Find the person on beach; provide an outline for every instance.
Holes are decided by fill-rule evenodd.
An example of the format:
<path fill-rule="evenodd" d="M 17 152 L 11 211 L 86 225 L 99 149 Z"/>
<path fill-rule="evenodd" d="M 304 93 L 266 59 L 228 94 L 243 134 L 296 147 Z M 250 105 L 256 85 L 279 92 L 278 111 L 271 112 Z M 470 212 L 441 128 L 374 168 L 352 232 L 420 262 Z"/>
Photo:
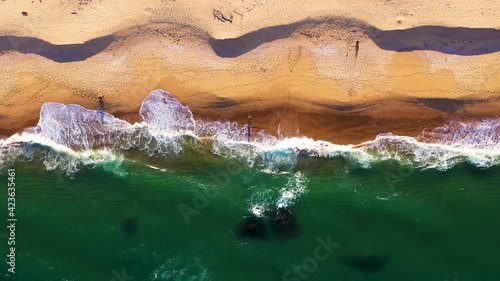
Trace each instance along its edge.
<path fill-rule="evenodd" d="M 251 123 L 251 116 L 248 116 L 247 127 L 247 141 L 250 142 L 251 140 L 251 132 L 252 128 Z"/>
<path fill-rule="evenodd" d="M 101 123 L 104 123 L 104 96 L 100 95 L 102 96 L 99 96 L 100 113 L 101 119 Z"/>

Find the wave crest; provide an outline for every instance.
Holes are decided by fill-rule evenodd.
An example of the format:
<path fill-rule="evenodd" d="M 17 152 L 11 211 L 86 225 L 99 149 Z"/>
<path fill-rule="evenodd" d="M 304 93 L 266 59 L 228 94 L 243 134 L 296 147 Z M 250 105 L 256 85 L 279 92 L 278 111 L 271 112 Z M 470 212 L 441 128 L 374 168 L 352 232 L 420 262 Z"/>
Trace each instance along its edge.
<path fill-rule="evenodd" d="M 302 137 L 279 139 L 261 130 L 252 132 L 252 143 L 247 142 L 248 125 L 241 125 L 235 122 L 206 122 L 194 119 L 191 111 L 168 92 L 161 90 L 154 90 L 142 103 L 140 111 L 143 121 L 133 125 L 104 112 L 104 123 L 100 118 L 100 111 L 90 110 L 78 105 L 65 105 L 57 103 L 46 103 L 42 106 L 39 123 L 35 128 L 0 141 L 0 166 L 17 159 L 11 155 L 30 154 L 41 146 L 76 159 L 82 163 L 105 161 L 113 161 L 109 156 L 88 158 L 88 155 L 115 155 L 112 159 L 118 159 L 123 152 L 134 149 L 142 151 L 149 156 L 159 156 L 168 160 L 182 157 L 185 150 L 195 150 L 201 153 L 211 153 L 222 157 L 239 159 L 249 166 L 271 171 L 293 171 L 301 157 L 342 158 L 366 168 L 377 162 L 388 160 L 398 160 L 403 165 L 411 164 L 420 168 L 448 169 L 459 163 L 468 162 L 480 168 L 487 168 L 500 163 L 500 118 L 495 118 L 465 122 L 454 121 L 442 127 L 423 131 L 417 138 L 390 134 L 380 134 L 374 140 L 355 145 L 338 145 L 328 142 Z M 51 159 L 46 165 L 47 169 L 53 169 L 55 161 L 64 161 Z M 78 165 L 70 165 L 72 170 L 77 170 Z M 29 144 L 31 149 L 21 149 Z"/>
<path fill-rule="evenodd" d="M 172 94 L 163 90 L 155 90 L 143 101 L 139 112 L 144 121 L 151 129 L 160 134 L 166 134 L 192 132 L 194 131 L 195 123 L 192 113 L 187 106 L 182 105 Z"/>

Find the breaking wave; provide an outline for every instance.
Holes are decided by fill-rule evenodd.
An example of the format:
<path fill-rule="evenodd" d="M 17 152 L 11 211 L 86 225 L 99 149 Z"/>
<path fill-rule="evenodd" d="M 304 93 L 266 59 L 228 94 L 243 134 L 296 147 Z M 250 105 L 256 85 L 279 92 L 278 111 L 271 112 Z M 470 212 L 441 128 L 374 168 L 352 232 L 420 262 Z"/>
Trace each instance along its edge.
<path fill-rule="evenodd" d="M 100 112 L 96 110 L 90 110 L 78 105 L 67 105 L 49 102 L 42 106 L 38 125 L 0 141 L 0 168 L 14 161 L 25 160 L 32 161 L 40 159 L 48 170 L 60 169 L 73 173 L 83 166 L 94 165 L 104 162 L 123 161 L 125 153 L 138 150 L 149 157 L 156 156 L 169 160 L 182 157 L 186 151 L 196 151 L 200 153 L 210 153 L 221 157 L 238 159 L 249 166 L 272 172 L 293 170 L 301 157 L 342 158 L 361 167 L 368 168 L 375 163 L 388 160 L 397 160 L 403 165 L 412 165 L 417 168 L 446 170 L 459 163 L 468 162 L 480 168 L 486 168 L 500 164 L 500 118 L 494 118 L 467 122 L 453 121 L 445 126 L 423 131 L 418 137 L 400 136 L 388 133 L 379 135 L 373 140 L 355 145 L 338 145 L 325 141 L 315 140 L 305 137 L 279 139 L 261 130 L 252 132 L 252 142 L 247 141 L 248 125 L 243 125 L 233 122 L 207 122 L 195 119 L 188 107 L 182 104 L 170 93 L 162 90 L 154 90 L 143 102 L 139 112 L 143 120 L 139 123 L 131 124 L 105 112 L 102 123 Z"/>

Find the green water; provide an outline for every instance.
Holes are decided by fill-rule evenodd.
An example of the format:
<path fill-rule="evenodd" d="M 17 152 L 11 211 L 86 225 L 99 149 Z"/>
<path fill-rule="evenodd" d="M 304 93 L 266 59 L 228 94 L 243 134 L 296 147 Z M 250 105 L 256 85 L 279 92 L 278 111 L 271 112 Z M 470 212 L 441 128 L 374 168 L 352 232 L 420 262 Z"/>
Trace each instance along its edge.
<path fill-rule="evenodd" d="M 162 165 L 163 170 L 152 169 L 142 162 L 126 160 L 122 164 L 110 163 L 84 168 L 70 178 L 56 171 L 49 172 L 38 162 L 15 164 L 17 190 L 16 273 L 8 275 L 5 261 L 0 267 L 2 280 L 54 281 L 59 280 L 89 281 L 204 280 L 432 280 L 440 281 L 446 280 L 500 280 L 500 188 L 500 167 L 480 170 L 468 164 L 459 165 L 445 172 L 434 170 L 419 171 L 397 166 L 397 162 L 383 162 L 368 169 L 349 167 L 340 159 L 301 159 L 293 172 L 276 174 L 266 173 L 236 162 L 215 158 L 184 160 Z M 279 238 L 270 231 L 268 239 L 237 238 L 235 229 L 254 204 L 273 209 L 286 190 L 296 195 L 289 206 L 299 225 L 299 236 Z M 370 255 L 387 259 L 374 270 L 369 272 L 340 261 L 347 256 L 366 257 Z M 321 248 L 322 261 L 312 261 L 319 239 L 340 244 L 330 254 Z M 5 187 L 0 194 L 0 201 L 3 205 L 0 220 L 5 223 L 7 216 L 7 170 L 2 170 L 0 175 Z M 0 252 L 6 261 L 7 246 L 5 238 L 0 240 Z M 186 219 L 179 206 L 190 207 L 194 212 Z M 130 232 L 123 228 L 123 219 L 133 221 Z M 210 194 L 210 198 L 192 203 L 204 193 Z M 294 265 L 300 266 L 302 276 L 292 271 Z"/>

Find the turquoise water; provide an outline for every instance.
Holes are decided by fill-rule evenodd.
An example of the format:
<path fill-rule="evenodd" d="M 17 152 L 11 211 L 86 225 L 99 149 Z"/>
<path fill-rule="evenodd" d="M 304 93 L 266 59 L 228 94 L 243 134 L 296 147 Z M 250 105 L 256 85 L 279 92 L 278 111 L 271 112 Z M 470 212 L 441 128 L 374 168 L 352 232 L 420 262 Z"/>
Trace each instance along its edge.
<path fill-rule="evenodd" d="M 4 275 L 7 271 L 6 263 L 1 265 L 2 280 L 22 280 L 39 281 L 62 280 L 88 281 L 127 280 L 484 280 L 498 280 L 500 273 L 499 263 L 500 168 L 479 169 L 465 162 L 446 171 L 413 169 L 409 166 L 400 167 L 397 161 L 383 161 L 369 168 L 358 167 L 339 157 L 331 159 L 300 157 L 295 168 L 288 171 L 271 173 L 250 167 L 241 161 L 212 156 L 189 155 L 169 162 L 157 158 L 104 162 L 91 167 L 84 167 L 69 177 L 57 170 L 49 171 L 38 161 L 29 162 L 18 161 L 9 166 L 16 169 L 17 255 L 16 274 Z M 297 232 L 292 235 L 277 236 L 268 217 L 281 202 L 287 206 L 296 220 Z M 256 214 L 261 213 L 265 230 L 264 238 L 238 237 L 235 232 L 244 217 L 250 215 L 252 208 Z M 322 261 L 313 262 L 315 249 L 320 245 L 319 239 L 336 243 L 331 253 L 321 249 Z M 187 206 L 196 212 L 188 216 L 182 214 L 180 206 Z M 0 202 L 7 202 L 5 191 L 0 193 Z M 7 249 L 3 239 L 0 249 L 3 255 Z M 293 272 L 293 265 L 301 267 L 298 274 Z M 6 221 L 6 212 L 2 211 L 1 221 Z M 1 169 L 1 177 L 6 178 L 6 169 Z"/>
<path fill-rule="evenodd" d="M 91 281 L 276 280 L 289 281 L 312 280 L 343 280 L 494 281 L 500 279 L 500 223 L 500 118 L 454 121 L 437 128 L 429 129 L 414 137 L 381 134 L 374 140 L 355 145 L 342 145 L 305 138 L 277 138 L 264 131 L 252 130 L 251 143 L 247 140 L 248 125 L 194 120 L 191 111 L 168 92 L 156 90 L 141 104 L 142 123 L 130 124 L 111 115 L 79 106 L 47 103 L 42 106 L 39 123 L 36 127 L 0 140 L 0 176 L 2 180 L 0 221 L 8 223 L 8 169 L 16 169 L 15 273 L 9 273 L 8 228 L 0 229 L 0 252 L 4 260 L 0 267 L 0 280 L 53 281 Z"/>

